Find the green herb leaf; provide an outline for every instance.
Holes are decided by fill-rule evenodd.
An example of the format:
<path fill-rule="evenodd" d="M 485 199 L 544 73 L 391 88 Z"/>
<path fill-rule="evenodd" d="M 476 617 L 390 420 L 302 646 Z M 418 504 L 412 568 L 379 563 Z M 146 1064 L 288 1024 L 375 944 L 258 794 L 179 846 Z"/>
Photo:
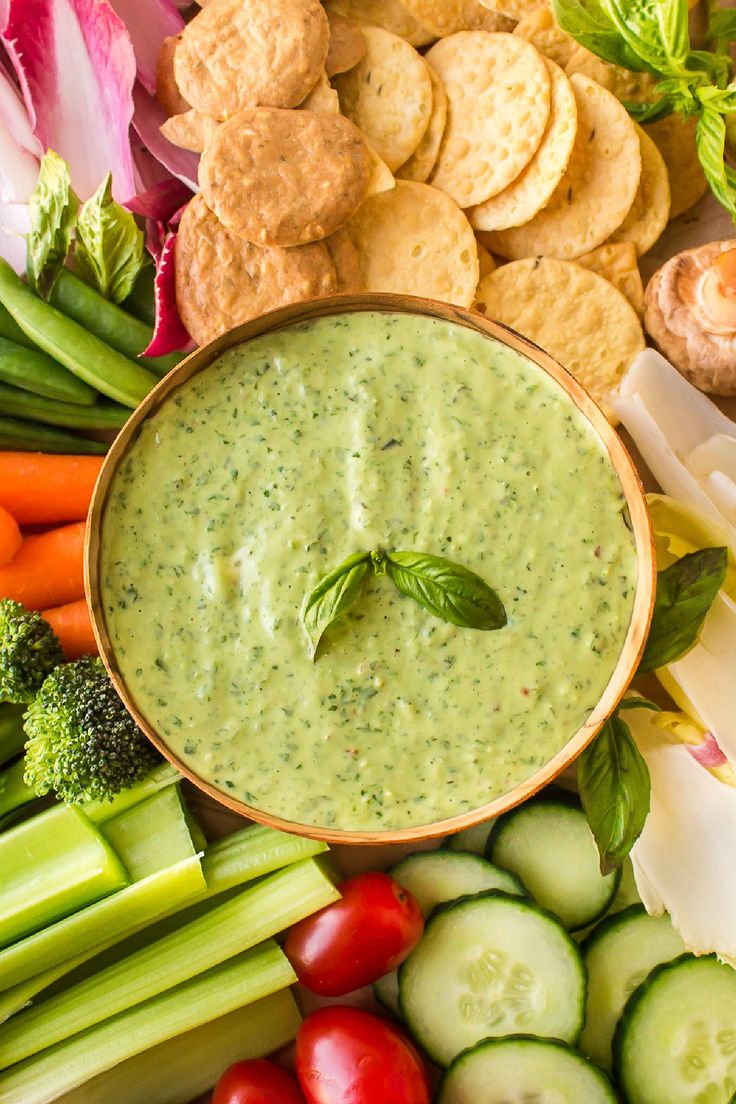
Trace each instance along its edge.
<path fill-rule="evenodd" d="M 708 25 L 706 33 L 706 37 L 708 41 L 712 41 L 722 38 L 730 40 L 736 38 L 736 9 L 731 8 L 724 9 L 712 7 L 709 14 Z"/>
<path fill-rule="evenodd" d="M 112 197 L 112 176 L 109 172 L 96 193 L 81 206 L 77 225 L 74 267 L 80 278 L 99 290 L 104 297 L 116 303 L 121 303 L 130 293 L 144 262 L 144 235 L 137 225 L 133 214 L 116 203 Z"/>
<path fill-rule="evenodd" d="M 726 547 L 704 548 L 686 555 L 658 574 L 656 596 L 652 620 L 644 653 L 639 666 L 639 672 L 654 670 L 676 660 L 686 653 L 695 642 L 706 615 L 725 579 L 728 563 L 728 553 Z"/>
<path fill-rule="evenodd" d="M 632 69 L 638 69 L 642 67 L 637 55 L 626 44 L 617 30 L 614 22 L 597 0 L 552 0 L 555 16 L 562 29 L 574 37 L 576 41 L 606 61 Z"/>
<path fill-rule="evenodd" d="M 661 712 L 662 710 L 660 706 L 649 699 L 637 694 L 636 696 L 622 699 L 617 708 L 617 712 L 630 709 L 647 709 L 652 711 Z"/>
<path fill-rule="evenodd" d="M 311 646 L 311 658 L 315 660 L 319 642 L 326 629 L 344 612 L 354 604 L 360 593 L 363 582 L 370 567 L 370 553 L 364 552 L 351 555 L 337 567 L 321 578 L 305 599 L 302 614 L 302 621 L 309 637 Z"/>
<path fill-rule="evenodd" d="M 655 101 L 650 103 L 643 102 L 637 103 L 625 102 L 624 106 L 631 117 L 639 123 L 653 122 L 672 114 L 676 110 L 674 102 L 670 96 L 664 95 Z"/>
<path fill-rule="evenodd" d="M 484 630 L 501 629 L 507 622 L 506 610 L 495 592 L 475 573 L 446 559 L 420 552 L 386 552 L 386 567 L 388 575 L 400 591 L 443 620 L 462 627 Z"/>
<path fill-rule="evenodd" d="M 68 164 L 53 151 L 48 151 L 41 161 L 38 181 L 29 201 L 30 230 L 27 236 L 27 276 L 29 284 L 35 291 L 47 297 L 65 263 L 70 246 L 79 206 L 79 201 L 71 186 Z"/>
<path fill-rule="evenodd" d="M 650 778 L 647 766 L 637 747 L 627 724 L 620 717 L 613 715 L 578 759 L 578 786 L 583 807 L 599 851 L 602 873 L 607 874 L 622 864 L 641 833 L 650 807 Z"/>

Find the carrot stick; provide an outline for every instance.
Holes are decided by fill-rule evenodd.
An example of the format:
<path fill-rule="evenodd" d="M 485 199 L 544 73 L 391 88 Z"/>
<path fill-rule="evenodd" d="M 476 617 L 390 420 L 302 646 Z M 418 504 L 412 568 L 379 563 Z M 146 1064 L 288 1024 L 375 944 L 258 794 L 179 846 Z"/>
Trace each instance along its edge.
<path fill-rule="evenodd" d="M 27 537 L 11 562 L 0 567 L 0 597 L 8 597 L 20 602 L 30 609 L 41 610 L 75 601 L 84 596 L 83 557 L 85 522 L 78 522 L 70 525 Z"/>
<path fill-rule="evenodd" d="M 22 543 L 22 537 L 17 522 L 9 512 L 0 505 L 0 565 L 5 564 L 12 559 L 19 549 Z"/>
<path fill-rule="evenodd" d="M 102 462 L 100 457 L 4 451 L 0 453 L 0 503 L 20 524 L 53 523 L 85 520 L 93 491 Z"/>
<path fill-rule="evenodd" d="M 43 611 L 43 617 L 50 624 L 60 641 L 66 660 L 73 660 L 85 655 L 94 655 L 98 653 L 97 643 L 92 629 L 92 625 L 86 598 L 64 605 Z"/>

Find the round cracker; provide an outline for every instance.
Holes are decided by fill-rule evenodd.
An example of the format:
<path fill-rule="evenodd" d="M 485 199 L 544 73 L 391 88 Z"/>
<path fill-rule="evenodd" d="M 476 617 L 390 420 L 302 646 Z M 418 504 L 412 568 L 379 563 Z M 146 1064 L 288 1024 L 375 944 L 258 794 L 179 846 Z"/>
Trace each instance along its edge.
<path fill-rule="evenodd" d="M 377 26 L 397 35 L 416 47 L 427 45 L 436 37 L 431 31 L 419 25 L 399 0 L 326 0 L 326 8 L 336 12 L 360 27 Z"/>
<path fill-rule="evenodd" d="M 627 298 L 641 320 L 644 315 L 644 290 L 635 247 L 631 241 L 619 243 L 607 243 L 576 259 L 576 263 L 590 269 L 609 281 Z"/>
<path fill-rule="evenodd" d="M 528 14 L 542 7 L 546 7 L 546 0 L 480 0 L 482 5 L 491 11 L 501 13 L 514 20 L 519 21 Z"/>
<path fill-rule="evenodd" d="M 290 108 L 300 103 L 317 81 L 324 66 L 328 51 L 329 27 L 326 14 L 318 0 L 236 0 L 212 0 L 184 29 L 174 57 L 174 69 L 177 86 L 193 108 L 221 120 L 247 108 L 261 105 Z"/>
<path fill-rule="evenodd" d="M 357 127 L 342 115 L 260 107 L 238 113 L 217 128 L 202 157 L 199 169 L 199 182 L 207 204 L 227 228 L 253 244 L 289 247 L 321 239 L 343 225 L 365 199 L 373 168 L 368 149 Z"/>
<path fill-rule="evenodd" d="M 576 40 L 559 26 L 552 11 L 544 6 L 525 13 L 516 25 L 513 33 L 531 42 L 542 54 L 555 62 L 564 69 L 578 48 Z"/>
<path fill-rule="evenodd" d="M 193 109 L 190 109 L 184 113 L 171 116 L 159 128 L 164 137 L 175 146 L 195 152 L 202 152 L 213 135 L 218 125 L 217 121 Z"/>
<path fill-rule="evenodd" d="M 670 218 L 674 219 L 692 207 L 707 192 L 708 184 L 698 157 L 695 139 L 697 121 L 695 117 L 688 118 L 675 114 L 642 127 L 652 139 L 661 153 L 668 171 L 670 187 Z"/>
<path fill-rule="evenodd" d="M 343 113 L 359 127 L 369 144 L 393 172 L 406 161 L 416 149 L 428 126 L 432 110 L 432 86 L 426 63 L 413 47 L 401 38 L 377 27 L 365 27 L 364 32 L 368 47 L 365 56 L 351 71 L 334 77 L 334 85 L 338 93 Z"/>
<path fill-rule="evenodd" d="M 547 204 L 560 182 L 569 162 L 575 142 L 577 127 L 577 110 L 575 96 L 569 81 L 560 67 L 545 57 L 552 83 L 552 98 L 549 122 L 537 152 L 518 178 L 505 189 L 482 204 L 473 208 L 469 215 L 472 224 L 475 228 L 487 231 L 499 230 L 524 225 Z"/>
<path fill-rule="evenodd" d="M 328 114 L 340 114 L 339 98 L 336 91 L 332 88 L 324 70 L 314 87 L 307 96 L 299 105 L 299 109 Z"/>
<path fill-rule="evenodd" d="M 639 186 L 632 206 L 621 225 L 609 239 L 611 243 L 630 242 L 634 244 L 638 256 L 642 256 L 655 244 L 667 225 L 670 209 L 670 189 L 667 169 L 661 154 L 652 139 L 637 125 L 640 147 L 642 168 Z"/>
<path fill-rule="evenodd" d="M 581 73 L 570 78 L 577 104 L 578 125 L 575 143 L 567 170 L 546 207 L 525 225 L 490 234 L 493 251 L 511 260 L 540 255 L 572 259 L 602 244 L 620 226 L 633 203 L 641 173 L 640 143 L 635 125 L 624 108 L 612 94 Z"/>
<path fill-rule="evenodd" d="M 509 30 L 508 17 L 499 12 L 491 11 L 477 0 L 403 0 L 403 4 L 416 20 L 439 38 L 465 30 L 479 30 L 490 31 Z"/>
<path fill-rule="evenodd" d="M 165 37 L 158 53 L 156 68 L 156 95 L 159 102 L 168 116 L 172 116 L 185 113 L 189 110 L 189 105 L 181 94 L 177 86 L 174 75 L 174 57 L 180 39 L 180 35 Z"/>
<path fill-rule="evenodd" d="M 654 90 L 658 80 L 649 73 L 632 71 L 603 60 L 582 46 L 578 46 L 565 66 L 566 73 L 570 76 L 576 73 L 580 73 L 592 79 L 611 92 L 622 102 L 633 102 L 652 103 L 657 97 Z"/>
<path fill-rule="evenodd" d="M 426 182 L 436 162 L 446 125 L 448 105 L 447 98 L 443 83 L 432 68 L 427 66 L 432 86 L 432 112 L 429 124 L 417 148 L 409 159 L 397 171 L 398 177 L 419 182 Z"/>
<path fill-rule="evenodd" d="M 324 243 L 315 243 L 290 249 L 256 247 L 228 231 L 208 208 L 202 195 L 198 193 L 183 211 L 176 241 L 176 293 L 178 310 L 186 327 L 198 344 L 204 344 L 238 324 L 283 304 L 334 293 L 336 289 L 335 269 Z"/>
<path fill-rule="evenodd" d="M 365 37 L 359 27 L 337 13 L 328 10 L 327 14 L 330 30 L 328 52 L 325 64 L 325 70 L 328 77 L 347 71 L 354 67 L 365 54 L 367 48 Z"/>
<path fill-rule="evenodd" d="M 337 289 L 338 293 L 356 293 L 362 291 L 363 287 L 359 255 L 351 238 L 345 228 L 341 228 L 325 239 L 325 244 L 336 271 Z"/>
<path fill-rule="evenodd" d="M 575 263 L 546 257 L 537 257 L 510 263 L 497 269 L 483 280 L 479 286 L 474 309 L 509 326 L 534 342 L 553 356 L 586 388 L 612 422 L 616 419 L 609 403 L 634 355 L 645 347 L 644 335 L 637 315 L 625 297 L 607 280 Z"/>
<path fill-rule="evenodd" d="M 428 185 L 399 179 L 393 190 L 368 198 L 348 224 L 348 231 L 358 251 L 365 290 L 411 294 L 437 299 L 467 307 L 472 303 L 479 276 L 477 249 L 472 229 L 464 214 L 447 195 Z"/>
<path fill-rule="evenodd" d="M 431 182 L 446 192 L 463 208 L 479 204 L 506 188 L 530 162 L 540 144 L 550 114 L 551 80 L 544 59 L 529 42 L 510 34 L 467 31 L 444 38 L 429 50 L 427 59 L 444 83 L 449 103 L 448 123 Z"/>

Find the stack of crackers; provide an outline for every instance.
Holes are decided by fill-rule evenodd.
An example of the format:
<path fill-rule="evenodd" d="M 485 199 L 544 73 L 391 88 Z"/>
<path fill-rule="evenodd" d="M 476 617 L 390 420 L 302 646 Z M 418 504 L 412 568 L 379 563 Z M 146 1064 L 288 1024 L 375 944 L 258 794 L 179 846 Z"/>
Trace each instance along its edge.
<path fill-rule="evenodd" d="M 637 261 L 658 239 L 669 219 L 689 208 L 705 191 L 691 124 L 676 115 L 642 128 L 633 122 L 621 101 L 651 101 L 655 96 L 652 79 L 600 61 L 559 28 L 550 9 L 532 0 L 327 0 L 211 0 L 176 39 L 167 40 L 159 60 L 158 96 L 170 116 L 162 129 L 172 142 L 201 153 L 198 193 L 183 214 L 177 242 L 177 298 L 184 323 L 199 343 L 277 305 L 341 291 L 409 293 L 474 308 L 511 326 L 545 348 L 575 374 L 610 415 L 608 401 L 633 355 L 643 347 L 643 290 Z"/>

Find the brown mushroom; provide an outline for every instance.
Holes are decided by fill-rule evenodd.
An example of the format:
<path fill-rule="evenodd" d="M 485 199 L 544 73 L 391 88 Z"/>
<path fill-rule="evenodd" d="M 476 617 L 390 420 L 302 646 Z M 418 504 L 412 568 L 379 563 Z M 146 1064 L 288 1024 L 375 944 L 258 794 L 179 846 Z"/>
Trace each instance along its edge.
<path fill-rule="evenodd" d="M 703 391 L 718 395 L 736 395 L 736 239 L 709 243 L 674 256 L 655 273 L 648 285 L 645 298 L 645 325 L 656 345 L 689 381 Z"/>

